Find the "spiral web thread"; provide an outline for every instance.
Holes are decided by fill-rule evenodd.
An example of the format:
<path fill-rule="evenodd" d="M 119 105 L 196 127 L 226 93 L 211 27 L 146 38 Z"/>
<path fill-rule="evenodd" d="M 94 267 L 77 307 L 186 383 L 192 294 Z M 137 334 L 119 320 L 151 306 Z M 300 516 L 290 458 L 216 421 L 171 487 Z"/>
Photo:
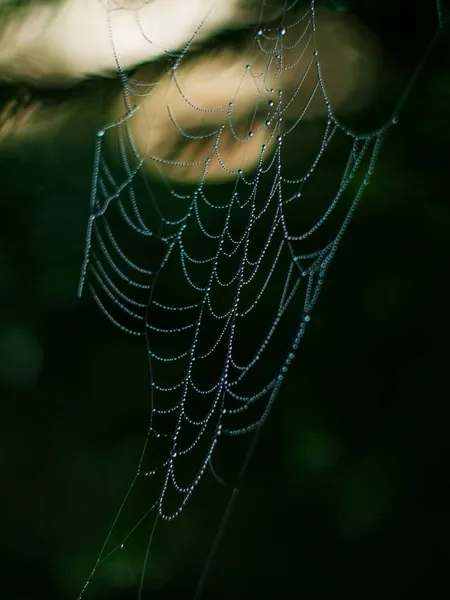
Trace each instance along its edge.
<path fill-rule="evenodd" d="M 266 419 L 304 335 L 330 264 L 374 171 L 384 134 L 398 119 L 398 112 L 410 90 L 402 97 L 391 119 L 377 130 L 363 135 L 353 132 L 339 121 L 329 101 L 316 43 L 315 2 L 301 11 L 294 0 L 276 25 L 255 27 L 253 47 L 266 57 L 267 67 L 263 73 L 254 73 L 251 64 L 244 69 L 242 78 L 258 79 L 271 99 L 264 101 L 266 113 L 263 126 L 269 140 L 261 148 L 259 163 L 249 176 L 240 169 L 229 169 L 220 156 L 220 139 L 226 130 L 244 145 L 255 134 L 250 129 L 243 139 L 233 128 L 233 103 L 208 109 L 190 101 L 176 75 L 196 35 L 180 53 L 172 56 L 171 80 L 194 115 L 214 111 L 223 116 L 221 125 L 206 133 L 190 135 L 179 124 L 169 104 L 169 116 L 181 139 L 212 140 L 210 155 L 201 161 L 179 162 L 160 156 L 142 157 L 134 142 L 131 121 L 138 108 L 133 100 L 152 92 L 155 85 L 143 86 L 121 71 L 127 113 L 98 133 L 94 166 L 90 212 L 79 294 L 87 287 L 105 316 L 126 333 L 145 338 L 151 373 L 151 413 L 147 436 L 138 469 L 90 575 L 78 598 L 82 597 L 99 566 L 128 539 L 151 511 L 163 521 L 177 518 L 199 484 L 212 461 L 213 454 L 222 437 L 257 432 Z M 284 147 L 317 96 L 321 97 L 326 111 L 322 138 L 316 153 L 301 176 L 291 177 L 282 169 Z M 310 226 L 298 222 L 307 194 L 314 196 L 314 182 L 329 150 L 335 145 L 348 148 L 336 190 Z M 288 32 L 290 48 L 307 61 L 307 73 L 315 75 L 315 85 L 298 117 L 286 126 L 283 116 L 305 83 L 304 74 L 288 95 L 276 85 L 282 73 L 294 65 L 283 60 Z M 152 478 L 156 499 L 145 514 L 118 545 L 107 549 L 113 531 L 136 482 L 143 477 Z M 167 181 L 153 188 L 137 176 L 147 159 L 155 165 L 183 170 L 202 166 L 197 184 L 185 193 Z M 210 162 L 214 155 L 230 177 L 230 195 L 221 199 L 218 189 L 204 186 Z M 104 140 L 112 134 L 118 138 L 121 167 L 121 180 L 104 156 Z M 443 8 L 438 1 L 438 31 L 444 24 Z M 269 159 L 264 156 L 270 143 L 274 149 Z M 166 197 L 163 203 L 157 200 L 160 194 Z"/>

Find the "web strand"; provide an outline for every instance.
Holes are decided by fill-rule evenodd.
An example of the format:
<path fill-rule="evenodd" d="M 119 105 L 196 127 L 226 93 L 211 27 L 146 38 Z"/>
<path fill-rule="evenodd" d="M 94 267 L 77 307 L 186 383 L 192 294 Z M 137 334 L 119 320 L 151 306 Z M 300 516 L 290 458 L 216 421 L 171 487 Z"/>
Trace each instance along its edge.
<path fill-rule="evenodd" d="M 210 15 L 206 14 L 180 52 L 166 52 L 172 62 L 156 83 L 132 81 L 122 70 L 114 52 L 124 91 L 124 115 L 97 133 L 89 219 L 78 295 L 88 288 L 103 314 L 122 331 L 145 339 L 149 362 L 151 414 L 144 449 L 134 478 L 105 541 L 91 575 L 79 595 L 80 600 L 101 564 L 124 543 L 152 511 L 155 521 L 145 555 L 138 598 L 145 588 L 144 578 L 156 524 L 177 519 L 199 486 L 223 438 L 253 433 L 253 438 L 226 508 L 193 599 L 198 600 L 262 428 L 302 342 L 334 256 L 376 168 L 383 139 L 398 117 L 437 41 L 445 21 L 441 3 L 437 1 L 439 27 L 415 71 L 390 120 L 365 135 L 352 130 L 339 120 L 330 95 L 320 53 L 320 24 L 314 0 L 306 8 L 293 0 L 275 22 L 257 24 L 245 48 L 248 64 L 236 65 L 236 83 L 226 104 L 205 100 L 189 79 L 191 48 Z M 301 174 L 285 168 L 288 142 L 302 124 L 320 114 L 325 118 L 320 143 Z M 153 481 L 154 498 L 150 508 L 121 542 L 110 547 L 114 530 L 139 479 Z M 315 182 L 326 169 L 328 156 L 340 151 L 343 167 L 325 206 L 315 199 Z M 137 176 L 145 169 L 162 179 L 150 196 L 142 194 L 142 182 Z M 119 149 L 119 166 L 108 164 L 106 145 L 113 137 Z M 225 196 L 207 184 L 218 176 L 228 177 L 230 193 Z M 160 120 L 154 123 L 141 102 L 161 101 Z M 137 143 L 138 123 L 150 127 L 148 147 Z M 313 210 L 304 208 L 307 197 L 313 197 Z M 251 111 L 242 112 L 251 98 Z M 252 169 L 245 167 L 252 155 Z M 167 139 L 175 140 L 168 151 Z M 114 49 L 114 31 L 109 30 Z M 140 32 L 145 35 L 136 12 Z"/>

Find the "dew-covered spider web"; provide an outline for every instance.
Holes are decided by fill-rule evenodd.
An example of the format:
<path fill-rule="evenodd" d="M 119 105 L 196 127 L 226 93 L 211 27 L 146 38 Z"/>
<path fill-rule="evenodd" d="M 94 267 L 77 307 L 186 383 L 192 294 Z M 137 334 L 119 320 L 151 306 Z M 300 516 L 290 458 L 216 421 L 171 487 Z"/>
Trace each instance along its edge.
<path fill-rule="evenodd" d="M 123 86 L 123 115 L 98 132 L 86 244 L 79 294 L 89 290 L 104 315 L 124 332 L 141 338 L 150 365 L 150 421 L 138 469 L 93 569 L 78 598 L 87 595 L 88 587 L 103 563 L 121 547 L 125 551 L 128 540 L 146 519 L 153 520 L 153 528 L 146 526 L 150 539 L 157 522 L 175 520 L 207 476 L 222 482 L 214 467 L 215 452 L 225 437 L 253 434 L 254 441 L 268 416 L 288 370 L 296 358 L 335 254 L 374 172 L 384 136 L 396 121 L 422 64 L 389 120 L 376 129 L 362 135 L 345 125 L 329 92 L 321 58 L 320 27 L 316 4 L 291 0 L 273 21 L 266 22 L 262 17 L 241 40 L 238 82 L 225 103 L 214 105 L 214 94 L 204 99 L 189 79 L 191 51 L 209 15 L 205 16 L 181 52 L 166 52 L 166 65 L 153 80 L 140 81 L 117 65 Z M 118 540 L 114 533 L 132 491 L 144 479 L 149 511 L 135 519 L 136 525 Z M 300 174 L 293 166 L 297 150 L 302 153 L 299 128 L 316 117 L 322 117 L 320 140 L 303 161 L 307 165 Z M 329 192 L 325 200 L 317 195 L 318 181 L 323 185 L 329 155 L 341 159 L 340 174 L 326 182 Z M 139 113 L 147 110 L 141 99 L 157 98 L 164 111 L 139 121 Z M 444 25 L 444 10 L 438 1 L 436 34 L 422 59 L 428 55 Z M 158 140 L 144 148 L 136 141 L 143 124 L 149 127 L 148 140 Z M 237 481 L 242 477 L 255 444 L 251 445 Z M 166 129 L 158 130 L 158 114 L 164 114 Z M 150 542 L 142 564 L 143 574 L 152 548 Z M 221 178 L 226 180 L 225 186 L 207 184 Z M 233 481 L 230 492 L 233 500 L 237 486 Z M 106 150 L 115 146 L 115 159 Z M 248 97 L 255 100 L 248 111 Z M 111 29 L 112 52 L 115 32 Z"/>

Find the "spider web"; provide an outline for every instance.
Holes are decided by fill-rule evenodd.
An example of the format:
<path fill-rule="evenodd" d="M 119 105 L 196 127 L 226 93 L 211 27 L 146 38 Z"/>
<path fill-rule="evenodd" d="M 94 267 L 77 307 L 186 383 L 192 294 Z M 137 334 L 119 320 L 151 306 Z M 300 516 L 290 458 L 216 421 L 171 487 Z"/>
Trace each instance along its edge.
<path fill-rule="evenodd" d="M 191 98 L 179 73 L 198 32 L 180 53 L 168 54 L 172 63 L 166 73 L 153 84 L 139 82 L 119 67 L 126 110 L 121 119 L 98 131 L 89 218 L 79 295 L 87 288 L 106 317 L 126 333 L 145 338 L 151 374 L 151 413 L 147 436 L 138 469 L 94 567 L 78 598 L 82 597 L 99 566 L 121 546 L 152 511 L 158 519 L 173 521 L 183 510 L 209 468 L 215 476 L 212 458 L 223 437 L 258 432 L 269 413 L 285 376 L 297 354 L 336 251 L 373 174 L 385 133 L 398 121 L 398 113 L 411 88 L 407 89 L 390 120 L 374 131 L 360 135 L 343 124 L 335 114 L 322 70 L 316 31 L 316 9 L 314 0 L 306 8 L 293 0 L 276 23 L 256 25 L 247 54 L 253 59 L 242 70 L 241 83 L 226 105 L 208 107 Z M 133 122 L 142 96 L 154 94 L 165 77 L 179 104 L 166 104 L 171 126 L 183 144 L 195 141 L 207 149 L 198 160 L 180 160 L 162 155 L 142 155 L 134 141 Z M 302 174 L 285 167 L 290 138 L 320 102 L 324 117 L 321 141 Z M 118 545 L 109 548 L 111 535 L 137 479 L 151 478 L 154 500 L 148 511 Z M 244 147 L 264 135 L 254 169 L 248 172 L 228 163 L 222 154 L 226 134 Z M 326 172 L 327 156 L 338 153 L 343 157 L 340 175 L 331 182 L 326 205 L 315 194 L 316 181 Z M 248 128 L 243 133 L 237 112 L 239 91 L 249 83 L 258 89 L 258 97 Z M 181 104 L 194 118 L 214 116 L 214 125 L 190 133 L 180 124 L 177 109 Z M 223 189 L 205 185 L 214 163 L 227 174 L 229 183 Z M 120 166 L 108 164 L 105 149 L 110 137 L 119 145 Z M 170 182 L 190 172 L 200 173 L 195 184 L 183 187 Z M 162 174 L 162 183 L 152 183 L 139 175 L 145 166 Z M 444 26 L 443 8 L 437 3 L 438 31 Z M 283 73 L 295 73 L 295 83 L 283 84 Z M 295 103 L 297 115 L 293 119 L 290 112 Z M 264 69 L 255 68 L 263 59 Z"/>

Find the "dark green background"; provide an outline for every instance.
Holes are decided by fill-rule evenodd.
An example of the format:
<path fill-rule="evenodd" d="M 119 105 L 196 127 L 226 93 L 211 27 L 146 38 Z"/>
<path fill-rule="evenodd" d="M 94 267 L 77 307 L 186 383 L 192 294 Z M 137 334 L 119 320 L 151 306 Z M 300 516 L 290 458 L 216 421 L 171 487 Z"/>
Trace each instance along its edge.
<path fill-rule="evenodd" d="M 449 399 L 449 230 L 450 36 L 445 30 L 402 112 L 400 122 L 387 136 L 373 180 L 333 262 L 303 346 L 285 382 L 259 444 L 208 581 L 205 598 L 279 597 L 393 599 L 447 595 L 450 563 L 449 451 L 447 406 Z M 1 530 L 0 541 L 1 599 L 75 599 L 134 472 L 147 424 L 146 401 L 148 374 L 143 345 L 112 328 L 88 298 L 78 302 L 76 294 L 87 215 L 95 131 L 86 120 L 84 135 L 70 131 L 50 142 L 30 145 L 1 157 L 0 274 L 0 342 Z M 228 493 L 205 481 L 181 519 L 159 528 L 148 570 L 148 598 L 191 597 Z M 370 124 L 388 117 L 433 32 L 434 3 L 355 2 L 357 10 L 376 27 L 387 45 L 390 59 L 385 66 L 384 86 L 370 112 Z M 86 598 L 136 598 L 140 569 L 151 523 L 145 522 L 136 541 L 130 542 L 99 579 L 99 590 Z M 133 501 L 137 517 L 146 509 L 145 486 Z M 284 356 L 284 349 L 273 348 L 274 357 Z"/>

